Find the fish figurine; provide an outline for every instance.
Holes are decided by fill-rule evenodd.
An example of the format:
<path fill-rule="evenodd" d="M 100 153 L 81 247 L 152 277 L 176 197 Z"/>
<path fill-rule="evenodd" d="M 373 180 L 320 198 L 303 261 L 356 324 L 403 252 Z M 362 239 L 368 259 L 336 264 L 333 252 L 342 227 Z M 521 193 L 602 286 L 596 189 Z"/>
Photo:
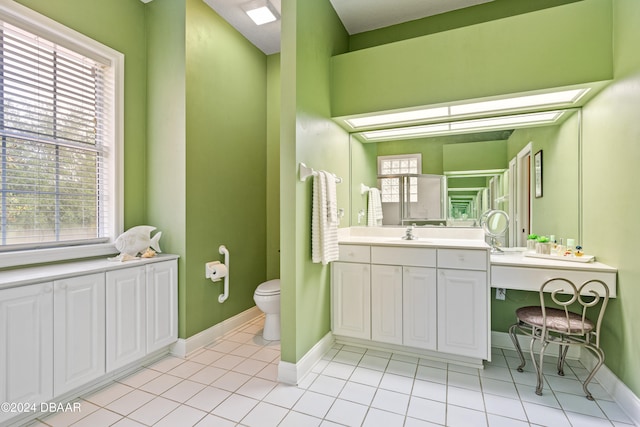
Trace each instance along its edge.
<path fill-rule="evenodd" d="M 139 253 L 145 253 L 150 248 L 157 252 L 161 252 L 159 242 L 162 232 L 158 232 L 151 239 L 151 232 L 157 229 L 156 227 L 143 225 L 144 226 L 136 226 L 131 228 L 122 234 L 116 239 L 114 244 L 116 248 L 121 253 L 116 257 L 109 260 L 114 260 L 123 261 L 136 258 Z"/>

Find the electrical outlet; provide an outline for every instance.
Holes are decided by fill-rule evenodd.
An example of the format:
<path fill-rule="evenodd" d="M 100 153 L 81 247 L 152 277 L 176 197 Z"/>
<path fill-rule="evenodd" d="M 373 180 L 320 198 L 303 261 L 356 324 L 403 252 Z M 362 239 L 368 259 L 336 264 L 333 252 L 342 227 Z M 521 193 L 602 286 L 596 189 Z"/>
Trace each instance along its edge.
<path fill-rule="evenodd" d="M 505 300 L 506 296 L 506 289 L 504 288 L 496 288 L 496 299 L 499 300 Z"/>

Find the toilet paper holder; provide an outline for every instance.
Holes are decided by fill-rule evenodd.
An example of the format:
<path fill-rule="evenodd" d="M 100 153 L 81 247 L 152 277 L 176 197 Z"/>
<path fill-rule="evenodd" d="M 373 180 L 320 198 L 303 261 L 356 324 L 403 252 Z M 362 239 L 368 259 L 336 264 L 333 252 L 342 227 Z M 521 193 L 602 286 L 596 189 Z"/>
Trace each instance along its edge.
<path fill-rule="evenodd" d="M 225 260 L 224 264 L 219 261 L 213 261 L 205 263 L 205 278 L 210 279 L 214 282 L 220 281 L 224 277 L 224 290 L 223 294 L 220 294 L 218 298 L 219 303 L 223 303 L 228 299 L 229 293 L 229 253 L 224 245 L 220 245 L 219 249 L 219 253 L 225 256 Z"/>

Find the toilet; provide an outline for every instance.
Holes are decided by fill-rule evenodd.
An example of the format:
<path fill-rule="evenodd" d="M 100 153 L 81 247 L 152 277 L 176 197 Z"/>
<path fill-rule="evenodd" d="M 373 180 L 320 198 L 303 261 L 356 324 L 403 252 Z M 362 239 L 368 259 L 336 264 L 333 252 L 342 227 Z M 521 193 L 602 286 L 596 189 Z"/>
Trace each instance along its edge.
<path fill-rule="evenodd" d="M 263 337 L 265 340 L 272 341 L 280 340 L 280 279 L 274 279 L 263 283 L 258 286 L 254 294 L 254 300 L 258 308 L 265 313 L 265 322 L 263 332 Z"/>

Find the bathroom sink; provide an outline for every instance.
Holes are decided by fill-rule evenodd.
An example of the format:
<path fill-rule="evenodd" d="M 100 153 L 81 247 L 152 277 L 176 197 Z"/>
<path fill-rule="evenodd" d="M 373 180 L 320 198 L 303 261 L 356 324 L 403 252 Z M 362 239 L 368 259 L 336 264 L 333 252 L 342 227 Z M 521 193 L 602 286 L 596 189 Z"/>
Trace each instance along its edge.
<path fill-rule="evenodd" d="M 409 244 L 421 244 L 419 245 L 426 244 L 432 244 L 433 242 L 429 240 L 425 239 L 419 238 L 412 240 L 407 240 L 399 237 L 397 238 L 393 238 L 385 240 L 385 243 Z"/>

